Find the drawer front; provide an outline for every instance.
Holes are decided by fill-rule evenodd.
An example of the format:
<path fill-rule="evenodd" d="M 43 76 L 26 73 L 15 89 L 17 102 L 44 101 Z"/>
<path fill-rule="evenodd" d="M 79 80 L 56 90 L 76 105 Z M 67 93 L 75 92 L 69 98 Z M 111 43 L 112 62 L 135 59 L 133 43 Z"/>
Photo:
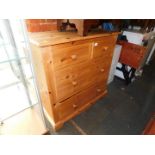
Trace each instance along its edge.
<path fill-rule="evenodd" d="M 119 60 L 119 62 L 129 65 L 129 66 L 134 68 L 137 69 L 141 64 L 145 55 L 146 49 L 145 47 L 130 43 L 126 42 L 122 42 L 124 41 L 120 42 L 119 42 L 122 46 L 121 54 Z"/>
<path fill-rule="evenodd" d="M 54 76 L 55 90 L 56 102 L 59 102 L 69 97 L 74 94 L 74 88 L 76 84 L 75 78 L 71 67 L 67 67 L 67 68 L 60 70 L 56 72 L 55 72 Z"/>
<path fill-rule="evenodd" d="M 96 77 L 96 81 L 99 82 L 104 81 L 106 84 L 106 81 L 108 77 L 109 72 L 111 63 L 111 58 L 110 58 L 106 60 L 102 59 L 98 59 L 95 61 L 94 62 L 94 68 L 95 72 L 94 70 L 96 76 L 94 77 Z"/>
<path fill-rule="evenodd" d="M 55 48 L 53 46 L 52 49 L 52 61 L 54 68 L 55 69 L 62 68 L 68 66 L 74 65 L 81 62 L 84 62 L 90 59 L 90 55 L 91 53 L 90 48 L 91 50 L 91 44 L 89 43 L 84 43 L 86 44 L 76 45 L 72 45 L 68 47 L 59 48 L 59 46 Z"/>
<path fill-rule="evenodd" d="M 77 102 L 74 95 L 73 97 L 72 95 L 72 97 L 64 101 L 56 107 L 56 110 L 58 114 L 59 119 L 63 119 L 75 112 L 77 109 Z"/>
<path fill-rule="evenodd" d="M 59 102 L 71 96 L 81 90 L 87 87 L 95 82 L 95 80 L 96 79 L 92 78 L 94 74 L 93 75 L 93 71 L 91 67 L 91 63 L 83 63 L 79 65 L 75 65 L 74 67 L 67 67 L 64 69 L 59 70 L 55 72 L 55 92 L 57 101 L 59 101 Z"/>
<path fill-rule="evenodd" d="M 103 95 L 106 89 L 106 83 L 102 82 L 99 82 L 95 84 L 82 91 L 76 95 L 77 105 L 77 110 L 87 104 L 92 104 L 92 100 L 93 100 L 97 97 L 102 95 L 102 93 Z"/>
<path fill-rule="evenodd" d="M 107 37 L 103 38 L 104 39 L 97 41 L 99 40 L 94 41 L 93 44 L 93 51 L 92 58 L 102 58 L 100 57 L 104 58 L 110 56 L 111 58 L 114 48 L 115 42 L 115 38 L 113 37 Z"/>
<path fill-rule="evenodd" d="M 91 86 L 88 88 L 82 91 L 76 95 L 78 106 L 79 108 L 83 106 L 92 100 L 96 97 L 96 93 L 97 91 L 96 86 L 92 85 L 94 86 Z"/>
<path fill-rule="evenodd" d="M 87 104 L 93 99 L 96 97 L 96 86 L 92 86 L 88 88 L 75 95 L 74 95 L 68 99 L 67 99 L 59 104 L 56 108 L 57 112 L 58 110 L 59 118 L 62 119 L 68 116 L 77 111 L 79 111 L 80 108 Z"/>
<path fill-rule="evenodd" d="M 83 106 L 87 105 L 92 104 L 92 100 L 96 98 L 98 96 L 102 95 L 105 91 L 105 85 L 103 83 L 99 83 L 96 85 L 91 86 L 86 89 L 75 95 L 74 95 L 68 99 L 67 99 L 59 104 L 59 105 L 56 106 L 56 110 L 58 114 L 59 118 L 60 119 L 64 119 L 75 112 L 80 111 Z"/>
<path fill-rule="evenodd" d="M 93 78 L 94 76 L 94 71 L 92 69 L 92 65 L 93 65 L 90 61 L 89 63 L 85 63 L 81 65 L 78 66 L 75 70 L 74 75 L 76 75 L 77 79 L 77 84 L 75 88 L 76 91 L 78 91 L 82 90 L 86 88 L 90 85 L 94 84 L 95 83 L 95 79 Z"/>
<path fill-rule="evenodd" d="M 96 96 L 98 96 L 104 93 L 106 89 L 106 83 L 104 82 L 98 82 L 96 88 Z"/>

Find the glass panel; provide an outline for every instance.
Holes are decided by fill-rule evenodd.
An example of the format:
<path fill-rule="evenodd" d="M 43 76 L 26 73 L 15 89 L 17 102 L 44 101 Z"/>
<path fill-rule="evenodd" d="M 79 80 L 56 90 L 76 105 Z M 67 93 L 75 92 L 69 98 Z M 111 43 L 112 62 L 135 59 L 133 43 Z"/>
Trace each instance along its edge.
<path fill-rule="evenodd" d="M 32 106 L 37 103 L 38 103 L 38 99 L 36 87 L 34 81 L 33 73 L 31 67 L 30 63 L 29 56 L 28 57 L 30 51 L 27 40 L 26 31 L 24 26 L 21 20 L 0 20 L 0 121 L 3 121 L 8 118 L 14 115 L 23 110 Z M 40 102 L 39 103 L 40 108 L 39 110 L 39 114 L 37 110 L 37 113 L 40 115 L 44 123 L 43 111 Z"/>
<path fill-rule="evenodd" d="M 30 63 L 27 59 L 23 59 L 22 61 L 21 59 L 21 63 L 23 71 L 25 75 L 26 80 L 28 78 L 32 78 L 32 73 Z"/>
<path fill-rule="evenodd" d="M 22 83 L 19 83 L 3 89 L 0 89 L 0 101 L 1 99 L 0 106 L 0 118 L 1 120 L 5 119 L 10 116 L 17 113 L 22 110 L 28 107 L 29 107 L 29 102 L 25 93 L 25 89 Z"/>
<path fill-rule="evenodd" d="M 9 20 L 12 30 L 16 44 L 18 51 L 19 56 L 22 57 L 28 57 L 28 52 L 30 51 L 27 51 L 27 46 L 26 48 L 25 40 L 22 27 L 21 25 L 21 21 L 19 20 Z"/>
<path fill-rule="evenodd" d="M 14 28 L 10 27 L 10 23 L 9 20 L 0 20 L 0 102 L 0 120 L 6 119 L 7 118 L 32 105 L 31 101 L 33 101 L 33 105 L 37 103 L 37 96 L 36 96 L 34 87 L 31 81 L 32 77 L 32 74 L 30 66 L 25 56 L 24 49 L 23 47 L 25 47 L 24 36 L 22 36 L 21 27 L 20 25 L 16 25 L 16 30 L 18 29 L 21 31 L 15 31 L 14 36 L 12 30 Z M 16 20 L 14 21 L 18 21 L 20 20 Z"/>
<path fill-rule="evenodd" d="M 35 90 L 34 81 L 33 82 L 34 79 L 32 75 L 31 67 L 29 61 L 26 59 L 22 59 L 24 60 L 21 60 L 22 67 L 25 77 L 26 83 L 28 87 L 29 94 L 31 99 L 31 104 L 36 104 L 38 102 L 37 99 L 37 95 Z"/>
<path fill-rule="evenodd" d="M 10 32 L 8 32 L 8 30 L 7 26 L 8 26 L 6 21 L 8 20 L 0 20 L 0 45 L 1 49 L 0 53 L 1 52 L 3 53 L 3 57 L 0 57 L 0 60 L 3 61 L 10 59 L 14 59 L 17 58 L 15 47 L 11 44 L 11 40 L 12 38 L 10 36 Z M 5 51 L 5 55 L 4 53 Z"/>
<path fill-rule="evenodd" d="M 0 62 L 7 60 L 8 58 L 4 48 L 2 44 L 0 44 Z M 2 40 L 1 37 L 0 40 Z"/>
<path fill-rule="evenodd" d="M 4 87 L 8 85 L 12 85 L 11 84 L 20 82 L 20 80 L 15 74 L 11 68 L 11 65 L 8 63 L 2 63 L 4 64 L 0 64 L 0 88 Z"/>

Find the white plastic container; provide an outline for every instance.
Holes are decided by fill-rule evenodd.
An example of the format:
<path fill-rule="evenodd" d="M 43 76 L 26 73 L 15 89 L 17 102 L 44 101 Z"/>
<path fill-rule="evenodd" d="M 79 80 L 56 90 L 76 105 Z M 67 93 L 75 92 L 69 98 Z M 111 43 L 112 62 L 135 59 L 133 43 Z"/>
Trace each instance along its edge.
<path fill-rule="evenodd" d="M 116 69 L 116 65 L 117 66 L 121 51 L 122 46 L 120 45 L 118 45 L 116 44 L 114 51 L 112 62 L 109 74 L 108 80 L 108 84 L 112 82 L 114 78 L 114 74 Z"/>

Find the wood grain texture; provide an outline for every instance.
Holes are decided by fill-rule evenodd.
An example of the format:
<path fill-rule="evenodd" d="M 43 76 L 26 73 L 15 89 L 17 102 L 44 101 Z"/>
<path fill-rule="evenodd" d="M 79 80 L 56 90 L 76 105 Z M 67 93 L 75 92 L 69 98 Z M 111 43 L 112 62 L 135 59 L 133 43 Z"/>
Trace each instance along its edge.
<path fill-rule="evenodd" d="M 52 47 L 52 62 L 55 69 L 55 70 L 59 68 L 62 68 L 68 66 L 69 63 L 71 67 L 73 65 L 74 65 L 78 63 L 87 61 L 90 57 L 90 51 L 89 49 L 91 45 L 90 43 L 84 43 L 86 44 L 74 45 L 68 47 L 64 47 L 64 48 L 58 46 L 56 47 Z"/>
<path fill-rule="evenodd" d="M 44 67 L 42 54 L 43 54 L 41 50 L 44 50 L 37 47 L 32 44 L 31 45 L 32 57 L 33 61 L 33 65 L 35 73 L 37 76 L 37 86 L 38 84 L 40 94 L 42 101 L 43 106 L 45 107 L 50 116 L 54 118 L 53 112 L 51 104 L 51 102 L 49 94 L 49 90 L 50 90 L 49 86 L 48 81 Z"/>
<path fill-rule="evenodd" d="M 81 36 L 85 36 L 87 35 L 89 30 L 93 27 L 94 28 L 96 28 L 103 23 L 101 19 L 100 20 L 98 19 L 67 19 L 69 20 L 63 19 L 59 19 L 57 20 L 58 26 L 58 30 L 67 30 L 68 26 L 70 27 L 73 26 L 71 27 L 76 27 L 77 31 L 77 33 Z M 64 27 L 63 26 L 64 24 L 68 24 Z"/>
<path fill-rule="evenodd" d="M 33 58 L 35 62 L 35 70 L 37 75 L 38 83 L 43 105 L 45 109 L 47 115 L 55 130 L 59 129 L 65 122 L 79 114 L 83 111 L 90 107 L 93 103 L 102 97 L 107 93 L 106 86 L 108 76 L 115 44 L 117 36 L 117 33 L 113 34 L 101 34 L 91 35 L 87 37 L 80 37 L 72 33 L 69 34 L 72 41 L 66 42 L 64 38 L 68 37 L 68 33 L 63 33 L 58 35 L 58 32 L 54 33 L 49 33 L 35 34 L 40 38 L 35 40 L 31 43 L 32 47 Z M 49 34 L 53 35 L 50 41 L 46 44 L 42 44 L 43 39 L 48 38 Z M 57 40 L 52 40 L 55 38 Z"/>
<path fill-rule="evenodd" d="M 146 47 L 145 47 L 131 43 L 122 41 L 119 41 L 119 44 L 122 45 L 122 48 L 119 61 L 120 62 L 136 69 L 138 69 L 141 64 L 142 63 L 146 53 Z"/>
<path fill-rule="evenodd" d="M 63 32 L 53 31 L 49 31 L 47 32 L 30 33 L 29 32 L 30 38 L 30 42 L 36 45 L 37 46 L 41 46 L 39 47 L 45 46 L 49 46 L 58 44 L 69 43 L 76 41 L 78 41 L 82 40 L 98 38 L 100 41 L 100 37 L 109 36 L 114 35 L 115 36 L 119 34 L 118 32 L 104 33 L 97 33 L 99 34 L 94 33 L 88 34 L 88 35 L 84 37 L 80 36 L 75 32 L 76 33 L 70 32 Z"/>

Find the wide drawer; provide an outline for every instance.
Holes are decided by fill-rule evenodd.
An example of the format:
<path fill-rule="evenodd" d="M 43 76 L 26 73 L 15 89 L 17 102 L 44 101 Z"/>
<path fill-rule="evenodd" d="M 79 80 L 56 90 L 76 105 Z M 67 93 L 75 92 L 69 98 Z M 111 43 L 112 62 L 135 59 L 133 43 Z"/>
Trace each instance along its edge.
<path fill-rule="evenodd" d="M 106 88 L 106 83 L 102 82 L 95 84 L 92 86 L 91 86 L 88 88 L 82 91 L 76 95 L 76 98 L 78 102 L 77 101 L 78 108 L 80 108 L 86 104 L 92 103 L 93 100 L 97 97 L 101 95 L 105 92 Z"/>
<path fill-rule="evenodd" d="M 65 47 L 65 44 L 64 47 L 59 48 L 59 46 L 53 47 L 52 46 L 52 51 L 51 53 L 52 57 L 52 61 L 54 69 L 55 70 L 59 69 L 57 68 L 62 68 L 67 66 L 71 66 L 81 62 L 84 62 L 90 59 L 91 51 L 91 43 L 83 43 L 85 44 L 77 45 L 72 45 Z"/>
<path fill-rule="evenodd" d="M 107 84 L 103 81 L 101 81 L 97 83 L 96 88 L 96 96 L 99 96 L 105 93 Z"/>
<path fill-rule="evenodd" d="M 91 86 L 75 95 L 74 95 L 68 99 L 67 99 L 56 106 L 56 109 L 58 113 L 59 119 L 65 119 L 65 117 L 69 117 L 68 116 L 73 114 L 75 112 L 80 111 L 82 111 L 80 110 L 84 108 L 82 107 L 89 106 L 90 103 L 91 105 L 93 100 L 94 101 L 98 96 L 102 96 L 105 93 L 106 87 L 104 83 L 98 83 L 95 85 Z"/>
<path fill-rule="evenodd" d="M 81 90 L 82 90 L 95 82 L 94 75 L 94 70 L 92 70 L 92 66 L 91 62 L 86 62 L 88 63 L 84 63 L 74 66 L 73 68 L 72 66 L 64 68 L 59 70 L 54 73 L 55 85 L 55 93 L 57 102 L 59 102 L 66 99 L 67 98 L 80 91 Z"/>
<path fill-rule="evenodd" d="M 70 97 L 69 99 L 67 99 L 60 104 L 61 105 L 56 106 L 56 109 L 59 119 L 64 119 L 73 113 L 77 110 L 77 101 L 75 97 L 76 96 L 74 96 Z"/>
<path fill-rule="evenodd" d="M 79 104 L 77 104 L 79 108 L 80 108 L 86 104 L 87 104 L 96 97 L 97 91 L 96 85 L 92 85 L 94 86 L 91 86 L 88 88 L 82 91 L 76 95 L 76 98 L 78 102 L 77 103 Z"/>

